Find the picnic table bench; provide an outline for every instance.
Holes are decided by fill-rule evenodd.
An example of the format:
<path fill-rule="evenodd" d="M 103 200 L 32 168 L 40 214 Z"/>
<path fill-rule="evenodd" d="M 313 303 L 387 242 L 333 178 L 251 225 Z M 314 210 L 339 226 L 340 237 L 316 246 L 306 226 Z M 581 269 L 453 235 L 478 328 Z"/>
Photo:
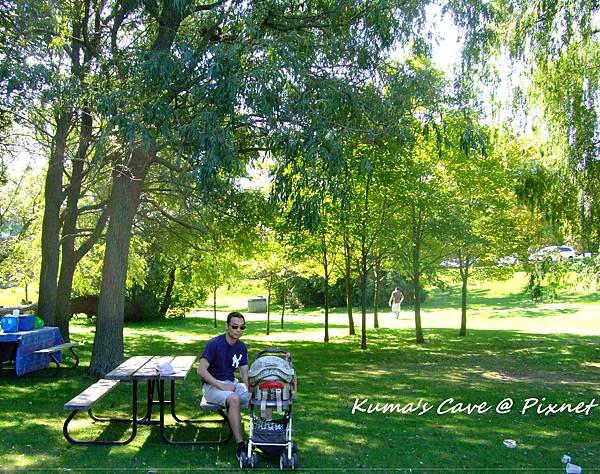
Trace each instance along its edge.
<path fill-rule="evenodd" d="M 117 380 L 100 379 L 64 405 L 64 410 L 72 410 L 71 414 L 67 418 L 63 426 L 63 433 L 66 439 L 73 444 L 89 444 L 100 445 L 107 444 L 111 445 L 120 444 L 127 444 L 132 440 L 135 434 L 125 441 L 107 441 L 103 440 L 85 441 L 78 441 L 71 437 L 68 430 L 68 426 L 70 422 L 77 414 L 80 410 L 87 410 L 91 417 L 94 418 L 91 411 L 93 406 L 117 386 L 121 382 Z"/>
<path fill-rule="evenodd" d="M 217 412 L 225 409 L 226 408 L 221 405 L 209 402 L 203 397 L 202 398 L 200 404 L 200 409 L 203 411 L 213 411 Z"/>
<path fill-rule="evenodd" d="M 76 368 L 79 363 L 79 359 L 74 349 L 76 347 L 80 345 L 79 343 L 75 342 L 68 342 L 38 350 L 33 353 L 38 354 L 43 354 L 48 355 L 58 368 L 60 367 L 60 361 L 56 356 L 57 353 L 62 353 L 63 350 L 69 349 L 75 359 L 75 362 L 72 368 Z"/>
<path fill-rule="evenodd" d="M 174 370 L 173 374 L 161 375 L 158 379 L 158 390 L 159 400 L 161 435 L 162 439 L 167 443 L 173 445 L 220 445 L 229 442 L 233 435 L 227 414 L 226 414 L 223 406 L 207 403 L 204 397 L 200 404 L 201 411 L 216 412 L 220 415 L 220 419 L 181 419 L 176 413 L 175 381 L 180 380 L 184 380 L 196 359 L 194 356 L 175 357 L 170 362 Z M 169 404 L 172 418 L 181 423 L 204 424 L 221 424 L 227 426 L 228 432 L 226 436 L 217 440 L 177 441 L 168 438 L 166 434 L 164 420 L 164 406 Z M 165 400 L 164 395 L 164 384 L 166 381 L 170 382 L 170 400 Z"/>

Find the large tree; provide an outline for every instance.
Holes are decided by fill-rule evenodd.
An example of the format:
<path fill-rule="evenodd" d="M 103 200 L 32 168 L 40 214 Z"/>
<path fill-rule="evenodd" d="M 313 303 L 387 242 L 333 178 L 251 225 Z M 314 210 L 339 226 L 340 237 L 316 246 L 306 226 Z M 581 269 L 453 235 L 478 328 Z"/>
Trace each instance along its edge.
<path fill-rule="evenodd" d="M 518 110 L 517 118 L 521 120 L 525 117 L 537 128 L 546 132 L 546 144 L 532 163 L 525 178 L 538 185 L 527 191 L 529 202 L 537 206 L 535 210 L 550 218 L 547 222 L 564 233 L 564 237 L 574 241 L 582 251 L 596 251 L 600 242 L 600 203 L 599 199 L 600 167 L 597 157 L 600 149 L 599 107 L 600 81 L 599 4 L 594 0 L 577 0 L 561 2 L 530 2 L 523 0 L 492 4 L 495 9 L 494 20 L 488 24 L 495 33 L 487 44 L 494 46 L 518 66 L 503 72 L 511 76 L 504 80 L 517 87 L 514 104 Z"/>
<path fill-rule="evenodd" d="M 91 4 L 81 1 L 65 2 L 58 5 L 42 0 L 33 3 L 15 0 L 7 11 L 8 23 L 4 33 L 9 39 L 10 49 L 6 55 L 0 53 L 2 64 L 2 84 L 6 90 L 6 97 L 14 98 L 9 117 L 23 130 L 29 130 L 41 151 L 49 158 L 44 187 L 45 202 L 41 233 L 41 264 L 39 284 L 39 313 L 48 323 L 59 326 L 64 337 L 68 339 L 69 306 L 73 274 L 77 263 L 99 238 L 107 217 L 98 201 L 91 202 L 92 188 L 98 185 L 99 152 L 94 146 L 94 130 L 98 131 L 100 124 L 94 120 L 94 112 L 89 105 L 94 102 L 93 71 L 97 64 L 92 65 L 94 57 L 91 46 L 96 45 L 96 34 L 100 26 L 92 17 Z M 80 198 L 86 194 L 87 203 L 81 210 L 87 215 L 80 221 Z M 93 179 L 88 179 L 91 169 L 95 169 Z M 95 154 L 96 165 L 92 165 L 91 154 Z"/>
<path fill-rule="evenodd" d="M 502 141 L 493 137 L 493 131 L 477 123 L 478 115 L 474 111 L 466 109 L 450 113 L 445 122 L 446 133 L 440 150 L 444 157 L 444 176 L 447 188 L 452 190 L 448 209 L 450 227 L 447 237 L 451 247 L 446 258 L 457 261 L 461 285 L 461 324 L 459 335 L 465 337 L 467 328 L 467 300 L 469 279 L 474 272 L 485 275 L 499 274 L 498 261 L 501 257 L 516 253 L 519 249 L 519 244 L 524 234 L 519 235 L 517 228 L 518 209 L 512 181 L 503 153 L 499 152 Z"/>
<path fill-rule="evenodd" d="M 396 2 L 339 2 L 334 6 L 327 2 L 262 2 L 242 3 L 225 1 L 198 5 L 192 2 L 166 1 L 145 6 L 115 5 L 101 21 L 109 25 L 98 51 L 109 54 L 119 74 L 111 77 L 113 88 L 105 111 L 113 122 L 122 154 L 116 163 L 109 205 L 110 212 L 91 371 L 102 374 L 119 362 L 122 354 L 122 317 L 128 253 L 132 226 L 148 170 L 167 151 L 185 161 L 202 185 L 210 191 L 212 177 L 222 170 L 235 172 L 247 157 L 256 156 L 256 147 L 267 145 L 271 150 L 288 149 L 292 144 L 285 139 L 299 129 L 312 104 L 304 102 L 288 102 L 291 92 L 322 85 L 317 79 L 323 70 L 352 75 L 368 69 L 380 50 L 391 43 L 396 22 L 391 15 Z M 248 148 L 248 135 L 255 137 Z M 127 42 L 117 40 L 120 36 L 131 40 Z"/>

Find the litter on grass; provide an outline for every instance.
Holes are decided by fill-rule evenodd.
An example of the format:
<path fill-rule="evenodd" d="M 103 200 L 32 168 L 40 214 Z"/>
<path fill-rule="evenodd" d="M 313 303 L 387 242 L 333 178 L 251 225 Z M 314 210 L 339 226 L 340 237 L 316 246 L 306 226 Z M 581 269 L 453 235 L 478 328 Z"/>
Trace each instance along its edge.
<path fill-rule="evenodd" d="M 566 465 L 566 473 L 569 474 L 578 474 L 582 472 L 582 467 L 574 464 L 568 463 Z"/>

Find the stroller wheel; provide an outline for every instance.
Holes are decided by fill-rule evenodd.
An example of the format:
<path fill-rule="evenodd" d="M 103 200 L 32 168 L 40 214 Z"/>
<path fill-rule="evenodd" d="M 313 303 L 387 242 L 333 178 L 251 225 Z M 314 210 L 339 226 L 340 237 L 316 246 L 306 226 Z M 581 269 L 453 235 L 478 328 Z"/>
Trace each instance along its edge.
<path fill-rule="evenodd" d="M 249 465 L 249 460 L 246 453 L 244 451 L 239 458 L 239 463 L 240 469 L 244 469 L 248 467 Z"/>
<path fill-rule="evenodd" d="M 298 469 L 298 450 L 297 441 L 293 441 L 292 454 L 291 463 L 292 465 L 291 469 Z"/>
<path fill-rule="evenodd" d="M 259 457 L 257 453 L 253 453 L 250 458 L 250 467 L 253 469 L 257 468 L 259 463 Z"/>
<path fill-rule="evenodd" d="M 280 455 L 280 470 L 284 470 L 287 469 L 288 465 L 288 459 L 286 454 L 285 452 Z"/>

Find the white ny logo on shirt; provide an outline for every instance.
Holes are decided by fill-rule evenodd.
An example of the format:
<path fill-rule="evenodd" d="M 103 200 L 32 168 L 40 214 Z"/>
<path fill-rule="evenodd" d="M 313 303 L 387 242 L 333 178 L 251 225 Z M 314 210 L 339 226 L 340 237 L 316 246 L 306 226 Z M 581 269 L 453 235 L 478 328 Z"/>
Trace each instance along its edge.
<path fill-rule="evenodd" d="M 242 356 L 240 353 L 239 356 L 233 355 L 232 360 L 232 367 L 237 368 L 239 367 L 240 362 L 242 358 Z"/>

